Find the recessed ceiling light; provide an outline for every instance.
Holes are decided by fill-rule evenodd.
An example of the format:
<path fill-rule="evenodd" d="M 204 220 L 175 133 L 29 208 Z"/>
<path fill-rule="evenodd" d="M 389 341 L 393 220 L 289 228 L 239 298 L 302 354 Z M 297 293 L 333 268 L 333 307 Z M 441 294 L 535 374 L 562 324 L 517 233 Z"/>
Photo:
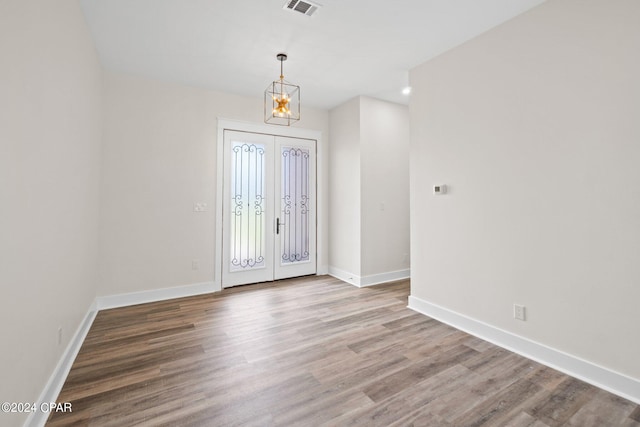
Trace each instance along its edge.
<path fill-rule="evenodd" d="M 411 92 L 411 87 L 407 86 L 409 87 L 405 87 L 402 91 L 402 94 L 405 95 L 409 95 Z"/>

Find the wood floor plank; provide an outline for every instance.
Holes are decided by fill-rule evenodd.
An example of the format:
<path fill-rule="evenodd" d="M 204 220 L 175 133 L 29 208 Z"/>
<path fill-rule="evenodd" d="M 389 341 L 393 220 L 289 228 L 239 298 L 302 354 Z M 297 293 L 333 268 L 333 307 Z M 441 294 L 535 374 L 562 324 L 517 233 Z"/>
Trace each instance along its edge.
<path fill-rule="evenodd" d="M 383 377 L 377 380 L 363 390 L 373 401 L 377 402 L 391 395 L 395 394 L 412 385 L 437 374 L 467 359 L 476 354 L 476 351 L 461 344 L 446 351 L 440 352 L 426 358 L 403 369 Z"/>
<path fill-rule="evenodd" d="M 515 355 L 506 355 L 500 362 L 496 362 L 494 366 L 484 365 L 482 370 L 470 370 L 475 375 L 469 375 L 465 384 L 458 389 L 451 392 L 439 391 L 436 398 L 427 405 L 430 413 L 446 419 L 453 420 L 467 413 L 477 413 L 480 406 L 486 401 L 502 391 L 507 389 L 514 383 L 523 377 L 522 372 L 526 372 L 529 365 L 528 361 Z"/>
<path fill-rule="evenodd" d="M 419 382 L 411 387 L 406 387 L 398 393 L 392 395 L 381 401 L 363 408 L 354 413 L 346 414 L 335 420 L 336 424 L 341 426 L 362 425 L 390 425 L 397 421 L 399 414 L 407 413 L 408 418 L 414 419 L 419 415 L 420 410 L 442 393 L 451 393 L 463 386 L 474 374 L 461 365 L 455 365 L 448 369 Z"/>
<path fill-rule="evenodd" d="M 503 422 L 515 413 L 519 413 L 527 403 L 533 400 L 542 391 L 541 387 L 525 379 L 520 379 L 505 389 L 487 399 L 481 404 L 475 407 L 473 411 L 468 411 L 462 416 L 451 421 L 455 425 L 474 427 L 498 425 Z"/>
<path fill-rule="evenodd" d="M 223 290 L 218 293 L 99 311 L 57 400 L 73 403 L 72 413 L 52 413 L 47 425 L 53 426 L 362 426 L 435 426 L 439 427 L 500 426 L 556 427 L 594 425 L 640 427 L 640 406 L 596 388 L 407 309 L 408 280 L 359 289 L 328 276 L 312 276 Z"/>
<path fill-rule="evenodd" d="M 636 405 L 623 399 L 601 390 L 597 390 L 594 397 L 587 403 L 580 408 L 564 425 L 574 427 L 596 427 L 606 425 L 619 425 L 629 418 Z"/>
<path fill-rule="evenodd" d="M 558 387 L 543 401 L 533 407 L 529 413 L 536 418 L 541 420 L 551 427 L 555 427 L 563 425 L 584 405 L 591 400 L 598 390 L 596 388 L 579 380 L 568 377 L 558 385 Z"/>
<path fill-rule="evenodd" d="M 532 366 L 535 366 L 533 370 L 527 375 L 527 379 L 550 391 L 556 390 L 561 383 L 566 380 L 567 376 L 558 371 L 536 363 L 532 362 Z"/>
<path fill-rule="evenodd" d="M 540 421 L 536 419 L 530 415 L 525 412 L 517 412 L 512 418 L 508 418 L 498 425 L 498 427 L 550 427 Z"/>

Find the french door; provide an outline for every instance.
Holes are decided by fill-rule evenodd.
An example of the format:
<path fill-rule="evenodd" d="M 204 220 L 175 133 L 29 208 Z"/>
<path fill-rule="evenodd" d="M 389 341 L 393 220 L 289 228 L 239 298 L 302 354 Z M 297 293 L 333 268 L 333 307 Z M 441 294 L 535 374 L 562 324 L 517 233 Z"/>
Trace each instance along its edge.
<path fill-rule="evenodd" d="M 224 130 L 223 232 L 222 287 L 268 281 L 316 273 L 316 180 L 315 141 L 311 140 L 245 132 Z"/>

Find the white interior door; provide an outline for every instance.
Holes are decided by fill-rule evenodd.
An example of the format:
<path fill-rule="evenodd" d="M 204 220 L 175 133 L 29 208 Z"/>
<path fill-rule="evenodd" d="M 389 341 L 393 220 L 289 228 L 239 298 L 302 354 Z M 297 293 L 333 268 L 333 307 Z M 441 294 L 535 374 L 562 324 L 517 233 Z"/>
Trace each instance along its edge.
<path fill-rule="evenodd" d="M 315 141 L 310 140 L 225 130 L 224 135 L 223 231 L 222 286 L 227 287 L 316 273 L 316 189 Z"/>

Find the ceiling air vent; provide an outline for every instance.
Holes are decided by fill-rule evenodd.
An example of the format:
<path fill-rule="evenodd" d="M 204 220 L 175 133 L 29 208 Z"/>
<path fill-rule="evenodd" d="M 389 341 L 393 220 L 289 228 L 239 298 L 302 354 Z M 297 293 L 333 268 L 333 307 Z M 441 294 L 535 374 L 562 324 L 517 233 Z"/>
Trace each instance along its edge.
<path fill-rule="evenodd" d="M 311 16 L 319 9 L 320 5 L 310 2 L 306 0 L 287 0 L 283 8 L 298 12 L 303 14 L 307 16 Z"/>

